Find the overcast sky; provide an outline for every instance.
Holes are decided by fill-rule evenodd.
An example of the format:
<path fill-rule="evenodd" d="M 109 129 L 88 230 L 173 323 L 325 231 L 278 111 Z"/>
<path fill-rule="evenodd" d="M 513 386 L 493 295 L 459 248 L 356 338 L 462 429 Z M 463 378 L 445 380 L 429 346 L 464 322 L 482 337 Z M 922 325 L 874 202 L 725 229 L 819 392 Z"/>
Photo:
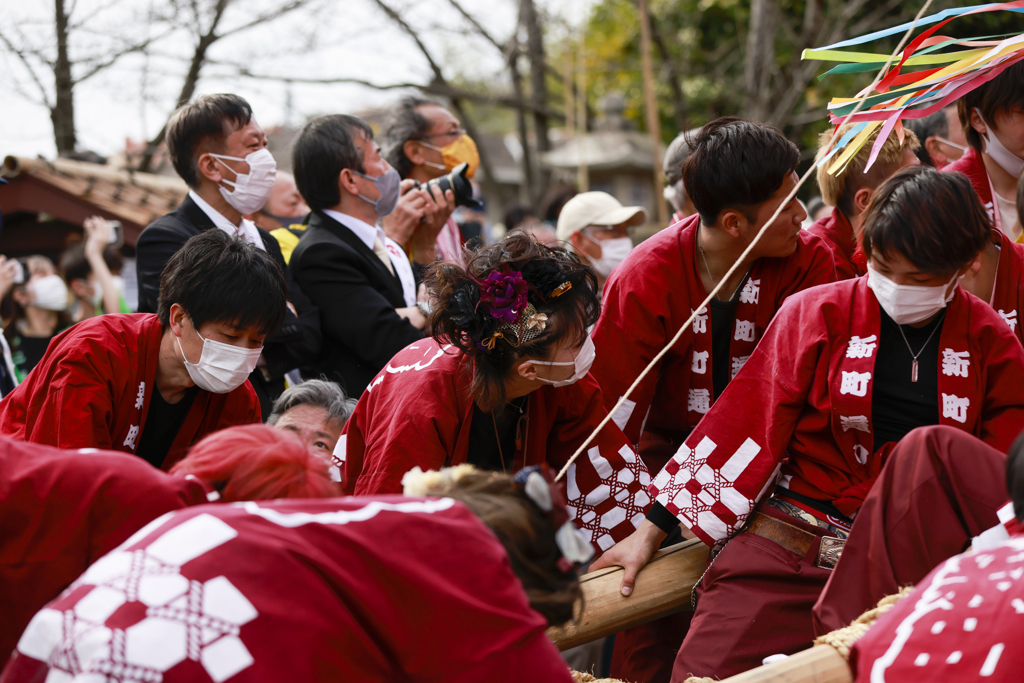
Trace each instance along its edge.
<path fill-rule="evenodd" d="M 369 0 L 311 0 L 314 6 L 215 43 L 210 52 L 211 60 L 247 65 L 252 72 L 310 78 L 355 77 L 376 83 L 427 82 L 430 68 L 413 42 Z M 182 30 L 157 42 L 151 56 L 129 55 L 74 89 L 79 147 L 107 155 L 123 151 L 126 138 L 138 140 L 154 136 L 164 123 L 181 88 L 193 40 Z M 399 95 L 352 84 L 291 84 L 292 118 L 286 122 L 288 85 L 278 82 L 236 77 L 233 66 L 207 65 L 197 93 L 234 92 L 248 99 L 261 125 L 299 124 L 312 114 L 347 113 L 386 105 Z M 490 44 L 459 34 L 466 26 L 446 0 L 390 0 L 409 24 L 424 32 L 424 39 L 449 78 L 457 73 L 492 80 L 503 73 L 501 57 Z M 50 110 L 35 101 L 40 96 L 24 65 L 0 43 L 0 79 L 3 107 L 0 117 L 0 155 L 55 156 Z M 157 28 L 140 19 L 149 8 L 163 9 L 170 0 L 116 0 L 110 9 L 111 0 L 66 0 L 75 7 L 72 18 L 85 26 L 73 36 L 72 57 L 104 53 L 120 35 L 134 40 Z M 11 41 L 54 55 L 53 3 L 40 0 L 3 0 L 0 9 L 0 31 Z M 517 19 L 516 0 L 461 0 L 463 4 L 495 38 L 506 40 Z M 287 0 L 233 0 L 221 25 L 230 28 L 252 20 L 263 9 L 284 4 Z M 546 13 L 572 25 L 579 23 L 594 0 L 536 0 Z M 300 52 L 312 34 L 316 43 L 308 54 Z M 52 71 L 42 84 L 52 93 Z M 551 30 L 560 34 L 564 29 L 552 25 Z M 36 69 L 45 80 L 48 72 Z"/>

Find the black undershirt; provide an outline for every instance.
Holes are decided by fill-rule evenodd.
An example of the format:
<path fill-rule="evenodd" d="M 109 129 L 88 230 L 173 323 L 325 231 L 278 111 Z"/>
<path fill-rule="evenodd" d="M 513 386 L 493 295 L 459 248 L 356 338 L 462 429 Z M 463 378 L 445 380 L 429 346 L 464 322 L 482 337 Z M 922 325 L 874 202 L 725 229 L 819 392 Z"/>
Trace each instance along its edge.
<path fill-rule="evenodd" d="M 944 312 L 926 326 L 919 328 L 903 325 L 902 330 L 906 340 L 901 336 L 900 327 L 881 309 L 881 329 L 874 372 L 871 382 L 872 394 L 872 408 L 871 423 L 874 439 L 873 447 L 875 451 L 888 442 L 898 442 L 910 431 L 918 427 L 939 424 L 938 373 L 941 329 L 945 316 Z M 913 357 L 908 348 L 908 343 L 915 353 L 920 351 L 918 358 L 918 382 L 911 382 Z"/>
<path fill-rule="evenodd" d="M 187 390 L 183 398 L 174 404 L 166 403 L 158 389 L 154 389 L 146 417 L 145 428 L 135 453 L 157 468 L 161 466 L 189 411 L 199 388 L 194 386 Z"/>
<path fill-rule="evenodd" d="M 725 302 L 713 299 L 709 302 L 712 337 L 712 374 L 714 399 L 717 399 L 724 391 L 731 378 L 731 364 L 730 349 L 738 299 L 738 293 L 742 287 L 742 282 L 732 300 Z"/>
<path fill-rule="evenodd" d="M 504 410 L 498 410 L 493 413 L 485 413 L 474 404 L 472 419 L 470 426 L 467 462 L 481 469 L 489 471 L 512 471 L 516 446 L 516 426 L 525 409 L 527 396 L 509 402 Z"/>

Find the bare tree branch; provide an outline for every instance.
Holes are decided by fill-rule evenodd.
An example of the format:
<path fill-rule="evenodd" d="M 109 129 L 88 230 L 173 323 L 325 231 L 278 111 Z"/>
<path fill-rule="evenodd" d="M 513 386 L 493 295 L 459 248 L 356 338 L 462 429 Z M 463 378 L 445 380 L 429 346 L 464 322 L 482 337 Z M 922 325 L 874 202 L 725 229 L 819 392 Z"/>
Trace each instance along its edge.
<path fill-rule="evenodd" d="M 45 87 L 36 73 L 34 67 L 27 59 L 24 53 L 13 45 L 4 33 L 0 30 L 0 39 L 6 46 L 9 51 L 13 54 L 22 62 L 29 74 L 31 79 L 40 91 L 41 100 L 37 100 L 37 102 L 44 105 L 48 108 L 53 108 L 52 104 Z"/>

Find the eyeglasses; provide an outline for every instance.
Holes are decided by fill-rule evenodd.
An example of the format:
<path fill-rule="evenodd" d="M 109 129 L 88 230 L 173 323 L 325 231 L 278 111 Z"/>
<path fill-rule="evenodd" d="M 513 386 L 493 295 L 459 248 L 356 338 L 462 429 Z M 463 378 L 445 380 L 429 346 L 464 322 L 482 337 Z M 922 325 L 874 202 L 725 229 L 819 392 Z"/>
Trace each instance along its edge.
<path fill-rule="evenodd" d="M 438 137 L 453 136 L 457 137 L 468 134 L 464 128 L 458 128 L 458 129 L 451 131 L 440 133 L 432 134 L 421 136 L 420 140 L 425 139 L 429 139 Z"/>

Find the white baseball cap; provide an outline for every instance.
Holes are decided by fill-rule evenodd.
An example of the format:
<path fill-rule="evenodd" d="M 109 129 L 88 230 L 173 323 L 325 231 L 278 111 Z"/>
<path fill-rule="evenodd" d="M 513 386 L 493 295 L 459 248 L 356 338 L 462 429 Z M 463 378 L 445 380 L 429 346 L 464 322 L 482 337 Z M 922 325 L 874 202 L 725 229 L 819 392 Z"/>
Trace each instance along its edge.
<path fill-rule="evenodd" d="M 643 224 L 646 220 L 646 210 L 639 206 L 625 207 L 611 195 L 604 192 L 592 191 L 576 195 L 565 204 L 559 216 L 557 224 L 557 238 L 561 241 L 568 241 L 572 235 L 582 229 L 592 225 L 607 226 L 615 226 L 622 225 L 635 226 Z"/>

